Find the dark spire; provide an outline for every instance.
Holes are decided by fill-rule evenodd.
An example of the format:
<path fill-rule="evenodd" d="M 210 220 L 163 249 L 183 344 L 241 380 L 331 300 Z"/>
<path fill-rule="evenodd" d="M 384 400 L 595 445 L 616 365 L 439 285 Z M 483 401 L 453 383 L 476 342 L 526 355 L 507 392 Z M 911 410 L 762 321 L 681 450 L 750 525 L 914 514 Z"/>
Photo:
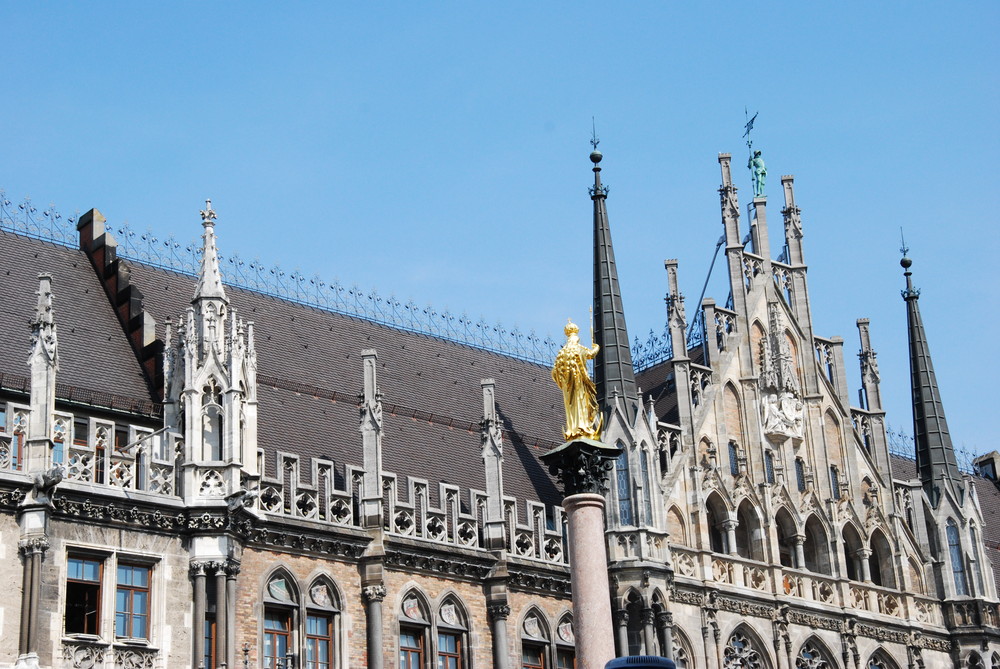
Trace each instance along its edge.
<path fill-rule="evenodd" d="M 957 491 L 961 488 L 962 483 L 932 363 L 929 347 L 920 314 L 918 303 L 920 291 L 913 286 L 910 268 L 913 261 L 905 255 L 908 250 L 904 245 L 901 250 L 904 255 L 900 262 L 906 278 L 906 289 L 901 291 L 907 310 L 915 448 L 918 474 L 932 504 L 936 507 L 940 498 L 942 479 L 950 480 Z"/>
<path fill-rule="evenodd" d="M 606 206 L 608 188 L 601 184 L 599 164 L 603 157 L 597 146 L 599 142 L 595 134 L 592 142 L 593 150 L 589 157 L 594 164 L 595 184 L 590 191 L 594 206 L 594 339 L 601 349 L 595 363 L 594 376 L 598 402 L 605 414 L 609 416 L 616 394 L 622 398 L 627 422 L 632 427 L 639 410 L 639 404 L 626 324 L 623 309 Z"/>

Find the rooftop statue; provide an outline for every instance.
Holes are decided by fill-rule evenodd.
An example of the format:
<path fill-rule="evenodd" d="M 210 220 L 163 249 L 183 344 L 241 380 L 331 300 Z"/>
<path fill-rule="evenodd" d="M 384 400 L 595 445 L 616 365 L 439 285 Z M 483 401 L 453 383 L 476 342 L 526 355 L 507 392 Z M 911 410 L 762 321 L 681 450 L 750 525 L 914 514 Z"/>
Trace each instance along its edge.
<path fill-rule="evenodd" d="M 764 160 L 762 159 L 760 150 L 756 150 L 748 161 L 748 168 L 752 171 L 753 182 L 754 198 L 765 197 L 765 188 L 767 172 Z"/>
<path fill-rule="evenodd" d="M 587 360 L 593 359 L 599 352 L 600 346 L 596 344 L 589 348 L 580 344 L 578 326 L 569 321 L 564 329 L 568 339 L 556 356 L 552 377 L 563 393 L 566 420 L 563 437 L 568 441 L 580 438 L 599 440 L 603 421 L 596 397 L 596 388 L 588 373 Z"/>

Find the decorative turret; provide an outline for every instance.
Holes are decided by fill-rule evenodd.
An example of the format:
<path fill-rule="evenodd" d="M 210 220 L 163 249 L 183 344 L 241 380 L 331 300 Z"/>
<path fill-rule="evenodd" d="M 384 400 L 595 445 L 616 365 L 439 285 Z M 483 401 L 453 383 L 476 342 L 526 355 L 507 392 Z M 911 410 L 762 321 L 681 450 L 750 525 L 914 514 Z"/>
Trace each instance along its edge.
<path fill-rule="evenodd" d="M 505 547 L 503 489 L 503 449 L 502 432 L 496 411 L 495 396 L 495 381 L 491 378 L 481 380 L 483 407 L 483 417 L 480 424 L 482 448 L 482 457 L 484 462 L 487 498 L 484 519 L 484 544 L 487 549 L 500 550 Z"/>
<path fill-rule="evenodd" d="M 915 445 L 918 475 L 932 504 L 936 507 L 941 499 L 942 487 L 952 486 L 956 493 L 960 493 L 964 484 L 959 471 L 934 371 L 928 344 L 918 305 L 920 291 L 913 286 L 911 268 L 912 260 L 905 255 L 907 248 L 903 246 L 904 255 L 900 262 L 906 278 L 906 288 L 901 293 L 906 304 L 907 314 Z"/>
<path fill-rule="evenodd" d="M 235 309 L 231 309 L 222 284 L 214 229 L 216 214 L 208 199 L 202 212 L 204 248 L 195 291 L 191 304 L 175 329 L 172 322 L 167 322 L 164 361 L 165 399 L 164 422 L 167 429 L 183 434 L 185 468 L 183 494 L 190 500 L 206 501 L 235 494 L 240 490 L 241 474 L 254 479 L 257 475 L 256 430 L 257 408 L 256 385 L 256 355 L 253 324 L 238 320 Z"/>
<path fill-rule="evenodd" d="M 362 436 L 364 467 L 365 471 L 361 485 L 361 525 L 369 528 L 380 527 L 382 520 L 382 395 L 377 383 L 377 352 L 373 349 L 364 349 L 361 354 L 363 364 L 364 382 L 362 393 L 359 397 L 359 430 Z"/>
<path fill-rule="evenodd" d="M 28 429 L 24 470 L 30 472 L 43 471 L 50 466 L 49 452 L 52 444 L 52 428 L 55 408 L 56 374 L 58 370 L 58 341 L 52 306 L 51 275 L 40 273 L 36 311 L 30 322 L 31 330 L 31 344 L 28 362 L 31 372 L 30 400 L 31 408 Z"/>
<path fill-rule="evenodd" d="M 606 206 L 608 188 L 602 185 L 600 177 L 602 154 L 597 148 L 598 142 L 596 137 L 592 140 L 593 150 L 589 157 L 594 164 L 593 170 L 595 177 L 594 187 L 590 189 L 594 212 L 594 339 L 601 349 L 595 364 L 594 375 L 598 403 L 608 418 L 613 410 L 616 396 L 621 398 L 625 418 L 628 425 L 633 425 L 641 408 L 638 397 L 613 248 Z"/>

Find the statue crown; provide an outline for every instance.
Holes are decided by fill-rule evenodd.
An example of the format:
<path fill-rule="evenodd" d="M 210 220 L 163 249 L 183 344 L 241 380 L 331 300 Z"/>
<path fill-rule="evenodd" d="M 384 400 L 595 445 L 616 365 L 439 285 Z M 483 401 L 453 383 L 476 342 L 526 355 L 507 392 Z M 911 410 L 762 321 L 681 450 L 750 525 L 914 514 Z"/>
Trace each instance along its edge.
<path fill-rule="evenodd" d="M 579 332 L 579 327 L 570 320 L 564 328 L 564 333 L 568 336 L 575 334 Z"/>

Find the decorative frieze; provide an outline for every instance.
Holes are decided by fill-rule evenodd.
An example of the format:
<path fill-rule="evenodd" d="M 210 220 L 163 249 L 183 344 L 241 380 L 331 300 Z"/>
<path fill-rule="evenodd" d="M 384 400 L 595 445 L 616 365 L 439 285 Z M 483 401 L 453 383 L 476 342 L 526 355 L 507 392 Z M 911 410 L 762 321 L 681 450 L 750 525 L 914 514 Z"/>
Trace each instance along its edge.
<path fill-rule="evenodd" d="M 789 610 L 787 614 L 787 619 L 789 623 L 803 625 L 816 629 L 822 629 L 840 632 L 843 626 L 841 621 L 835 618 L 824 616 L 793 610 Z"/>
<path fill-rule="evenodd" d="M 718 597 L 717 602 L 718 608 L 727 611 L 737 613 L 743 616 L 751 616 L 770 619 L 774 615 L 775 608 L 770 605 L 753 603 L 745 600 L 723 597 Z"/>

